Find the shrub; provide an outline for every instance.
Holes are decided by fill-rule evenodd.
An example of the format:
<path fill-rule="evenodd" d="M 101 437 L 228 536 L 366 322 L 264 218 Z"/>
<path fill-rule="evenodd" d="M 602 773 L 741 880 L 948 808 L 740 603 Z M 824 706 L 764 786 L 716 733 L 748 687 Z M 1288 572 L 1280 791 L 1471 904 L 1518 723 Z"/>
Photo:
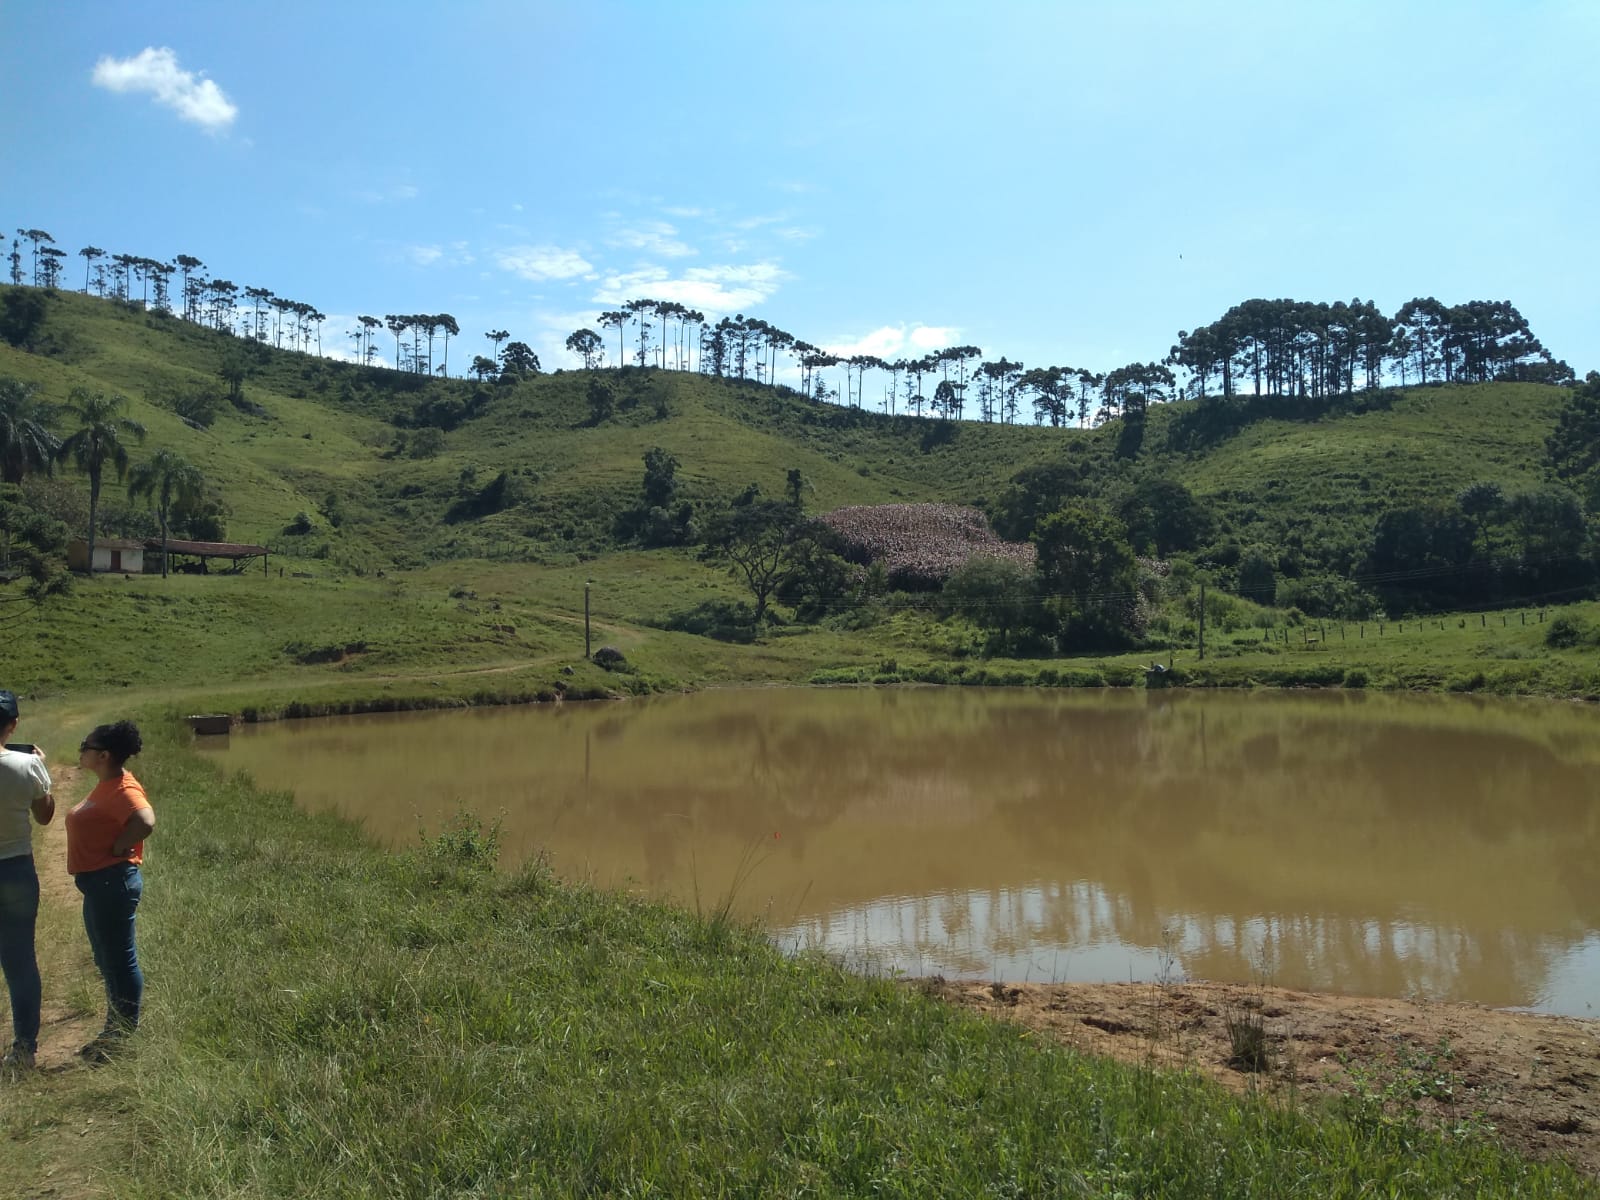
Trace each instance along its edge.
<path fill-rule="evenodd" d="M 756 625 L 753 607 L 744 601 L 708 600 L 689 609 L 681 610 L 669 614 L 662 623 L 662 628 L 735 643 L 748 643 L 754 640 Z"/>
<path fill-rule="evenodd" d="M 1597 641 L 1594 629 L 1578 618 L 1564 615 L 1556 617 L 1550 624 L 1544 638 L 1545 644 L 1551 648 L 1564 649 L 1593 644 Z"/>
<path fill-rule="evenodd" d="M 212 388 L 202 387 L 184 390 L 176 390 L 161 399 L 160 403 L 193 427 L 208 428 L 215 422 L 225 402 L 225 398 Z"/>
<path fill-rule="evenodd" d="M 621 651 L 611 646 L 602 646 L 593 653 L 592 660 L 596 665 L 608 671 L 619 672 L 625 672 L 632 669 Z"/>
<path fill-rule="evenodd" d="M 1342 686 L 1349 689 L 1363 689 L 1368 686 L 1369 678 L 1367 671 L 1358 667 L 1352 667 L 1346 671 L 1343 680 Z"/>
<path fill-rule="evenodd" d="M 486 829 L 479 819 L 464 809 L 459 810 L 436 836 L 429 838 L 425 830 L 420 832 L 421 850 L 413 860 L 426 881 L 434 887 L 447 886 L 460 890 L 469 890 L 493 874 L 499 855 L 502 826 L 498 820 Z"/>
<path fill-rule="evenodd" d="M 816 685 L 858 684 L 864 682 L 869 678 L 867 672 L 860 668 L 826 668 L 814 672 L 809 679 L 810 683 Z"/>
<path fill-rule="evenodd" d="M 1229 1008 L 1223 1015 L 1230 1046 L 1229 1066 L 1244 1072 L 1265 1072 L 1271 1065 L 1264 1019 L 1259 1007 L 1247 1005 L 1239 1009 Z"/>

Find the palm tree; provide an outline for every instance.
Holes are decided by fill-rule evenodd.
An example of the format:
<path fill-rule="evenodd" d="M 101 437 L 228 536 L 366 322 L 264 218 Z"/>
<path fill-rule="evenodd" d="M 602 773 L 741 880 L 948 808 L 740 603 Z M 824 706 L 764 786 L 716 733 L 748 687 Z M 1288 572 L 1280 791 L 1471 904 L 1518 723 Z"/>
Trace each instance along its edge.
<path fill-rule="evenodd" d="M 168 573 L 167 554 L 169 514 L 174 503 L 192 503 L 200 498 L 204 480 L 198 469 L 170 449 L 161 448 L 150 459 L 130 472 L 128 488 L 130 499 L 144 496 L 149 498 L 156 508 L 162 536 L 162 575 L 165 579 Z"/>
<path fill-rule="evenodd" d="M 52 407 L 39 400 L 33 385 L 14 379 L 0 379 L 0 481 L 16 484 L 30 471 L 50 471 L 60 441 L 46 426 L 54 414 Z"/>
<path fill-rule="evenodd" d="M 122 440 L 125 433 L 140 441 L 146 434 L 141 423 L 121 415 L 128 402 L 120 393 L 109 396 L 80 387 L 73 390 L 65 410 L 77 420 L 77 428 L 62 441 L 55 452 L 57 460 L 71 460 L 78 469 L 88 475 L 90 483 L 90 505 L 88 539 L 88 570 L 92 574 L 95 548 L 98 506 L 103 470 L 109 462 L 120 481 L 128 470 L 128 451 Z"/>

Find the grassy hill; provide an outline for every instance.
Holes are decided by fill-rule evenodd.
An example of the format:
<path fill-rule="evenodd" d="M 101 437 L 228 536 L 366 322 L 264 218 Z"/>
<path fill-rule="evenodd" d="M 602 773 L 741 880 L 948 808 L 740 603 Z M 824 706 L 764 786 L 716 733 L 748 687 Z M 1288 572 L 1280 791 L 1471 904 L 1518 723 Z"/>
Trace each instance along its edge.
<path fill-rule="evenodd" d="M 1067 458 L 1104 483 L 1141 469 L 1175 479 L 1218 505 L 1227 525 L 1295 527 L 1336 515 L 1346 536 L 1362 538 L 1385 507 L 1452 496 L 1467 484 L 1489 479 L 1511 490 L 1543 481 L 1543 447 L 1566 393 L 1535 384 L 1486 384 L 1393 391 L 1374 409 L 1310 420 L 1262 419 L 1202 450 L 1168 451 L 1167 428 L 1196 406 L 1189 402 L 1154 409 L 1139 464 L 1113 462 L 1116 426 L 1094 431 L 944 422 L 820 406 L 781 388 L 655 370 L 599 372 L 616 385 L 617 415 L 595 424 L 585 398 L 590 372 L 559 372 L 503 386 L 439 380 L 247 344 L 177 319 L 68 292 L 52 294 L 37 354 L 0 344 L 0 374 L 36 382 L 47 399 L 61 403 L 76 385 L 124 393 L 151 433 L 145 450 L 170 445 L 225 485 L 233 538 L 275 541 L 297 511 L 319 517 L 333 492 L 344 502 L 343 525 L 329 534 L 334 548 L 387 565 L 486 552 L 543 561 L 610 548 L 609 518 L 637 499 L 641 454 L 655 444 L 678 456 L 688 499 L 708 501 L 733 495 L 753 481 L 776 494 L 789 467 L 799 467 L 814 490 L 806 499 L 813 509 L 904 500 L 991 501 L 1021 468 Z M 230 359 L 246 364 L 245 395 L 265 416 L 225 409 L 211 429 L 193 429 L 162 403 L 175 392 L 222 388 L 217 374 Z M 480 412 L 446 432 L 440 452 L 423 459 L 391 454 L 400 421 L 429 397 L 468 406 L 481 395 Z M 463 469 L 483 481 L 508 468 L 533 479 L 516 511 L 453 524 L 445 516 L 464 490 Z"/>
<path fill-rule="evenodd" d="M 685 548 L 644 551 L 618 541 L 617 516 L 640 504 L 643 453 L 659 445 L 678 459 L 679 496 L 701 519 L 753 484 L 776 497 L 792 468 L 804 474 L 808 510 L 914 500 L 994 505 L 1020 470 L 1069 463 L 1090 492 L 1113 502 L 1152 478 L 1182 483 L 1212 515 L 1206 539 L 1178 557 L 1226 565 L 1245 547 L 1265 547 L 1282 573 L 1356 574 L 1381 514 L 1408 505 L 1447 502 L 1470 483 L 1493 482 L 1509 494 L 1548 482 L 1542 449 L 1567 393 L 1530 383 L 1434 387 L 1356 397 L 1344 410 L 1308 412 L 1277 402 L 1196 439 L 1195 422 L 1218 412 L 1187 402 L 1153 409 L 1138 457 L 1117 458 L 1118 424 L 1087 431 L 896 417 L 817 404 L 783 388 L 654 370 L 564 372 L 490 384 L 428 378 L 256 345 L 137 308 L 66 292 L 52 294 L 29 351 L 0 343 L 0 375 L 35 383 L 46 400 L 62 404 L 77 386 L 124 394 L 149 433 L 133 460 L 168 446 L 198 465 L 226 502 L 228 538 L 272 546 L 272 577 L 88 580 L 55 607 L 8 667 L 25 686 L 78 690 L 98 679 L 135 686 L 225 684 L 271 705 L 291 694 L 417 692 L 412 676 L 456 670 L 494 676 L 450 686 L 449 694 L 548 695 L 556 670 L 580 659 L 584 583 L 591 580 L 599 639 L 648 651 L 642 671 L 625 681 L 578 662 L 570 688 L 654 687 L 727 679 L 808 679 L 894 659 L 896 675 L 969 654 L 972 639 L 914 613 L 867 629 L 786 629 L 754 647 L 737 648 L 657 629 L 673 612 L 742 595 L 732 579 Z M 227 364 L 244 368 L 241 405 L 220 401 L 209 428 L 179 417 L 180 399 L 224 395 Z M 111 532 L 151 527 L 152 518 L 109 481 L 105 501 Z M 613 412 L 596 421 L 589 391 L 597 380 L 612 389 Z M 1566 673 L 1556 682 L 1507 684 L 1511 690 L 1586 687 Z M 1194 631 L 1178 615 L 1165 644 L 1188 645 Z M 94 670 L 59 666 L 96 642 Z M 82 477 L 58 473 L 57 491 L 84 492 Z M 1036 675 L 1037 665 L 1001 668 L 999 678 Z M 1243 664 L 1239 681 L 1270 676 Z M 303 513 L 310 531 L 287 533 Z"/>

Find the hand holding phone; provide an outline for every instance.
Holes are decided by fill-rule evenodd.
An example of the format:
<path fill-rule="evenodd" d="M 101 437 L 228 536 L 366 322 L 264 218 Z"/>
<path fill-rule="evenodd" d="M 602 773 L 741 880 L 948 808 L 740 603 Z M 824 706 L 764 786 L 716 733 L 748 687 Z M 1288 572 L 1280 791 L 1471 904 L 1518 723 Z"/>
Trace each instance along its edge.
<path fill-rule="evenodd" d="M 39 749 L 37 745 L 30 743 L 4 743 L 4 749 L 10 751 L 35 755 L 39 755 Z"/>

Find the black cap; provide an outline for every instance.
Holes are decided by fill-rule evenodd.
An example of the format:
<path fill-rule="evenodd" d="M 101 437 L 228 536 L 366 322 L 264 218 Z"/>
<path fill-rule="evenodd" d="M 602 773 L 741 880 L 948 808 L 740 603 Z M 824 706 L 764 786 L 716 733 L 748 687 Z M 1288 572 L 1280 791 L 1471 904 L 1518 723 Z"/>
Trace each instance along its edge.
<path fill-rule="evenodd" d="M 19 714 L 17 699 L 14 693 L 8 690 L 0 689 L 0 720 L 9 721 L 18 720 Z"/>

